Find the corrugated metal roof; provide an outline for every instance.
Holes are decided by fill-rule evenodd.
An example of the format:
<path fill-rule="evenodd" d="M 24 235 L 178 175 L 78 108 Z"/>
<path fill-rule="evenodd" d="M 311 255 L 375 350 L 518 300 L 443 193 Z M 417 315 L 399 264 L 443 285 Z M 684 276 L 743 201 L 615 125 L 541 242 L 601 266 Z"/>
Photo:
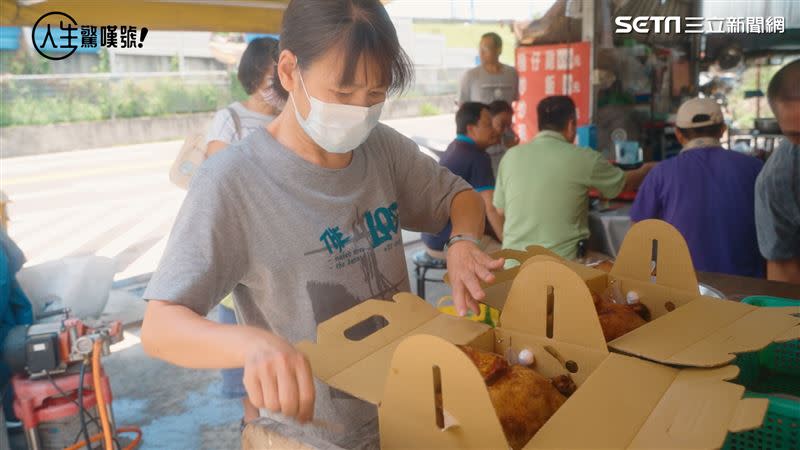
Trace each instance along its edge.
<path fill-rule="evenodd" d="M 749 1 L 711 0 L 706 0 L 702 2 L 702 16 L 707 17 L 719 17 L 723 18 L 732 17 L 783 17 L 786 29 L 795 28 L 800 28 L 800 1 L 794 0 L 771 0 Z"/>

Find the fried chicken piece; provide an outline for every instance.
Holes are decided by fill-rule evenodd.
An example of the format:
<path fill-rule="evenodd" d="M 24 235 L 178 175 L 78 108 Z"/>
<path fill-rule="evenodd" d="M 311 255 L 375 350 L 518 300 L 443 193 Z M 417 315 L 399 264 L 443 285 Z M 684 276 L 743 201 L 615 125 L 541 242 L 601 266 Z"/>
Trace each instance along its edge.
<path fill-rule="evenodd" d="M 554 387 L 552 382 L 531 369 L 514 364 L 505 374 L 497 379 L 488 389 L 490 397 L 510 446 L 515 450 L 521 449 L 567 399 Z"/>
<path fill-rule="evenodd" d="M 467 354 L 478 369 L 487 385 L 493 383 L 498 377 L 502 375 L 508 370 L 510 365 L 506 359 L 500 355 L 493 353 L 480 351 L 468 346 L 458 346 L 462 351 Z"/>
<path fill-rule="evenodd" d="M 608 260 L 598 263 L 595 267 L 594 265 L 595 268 L 604 272 L 609 273 L 613 267 L 613 262 Z"/>
<path fill-rule="evenodd" d="M 550 380 L 531 369 L 520 365 L 511 365 L 500 355 L 462 346 L 461 348 L 472 360 L 478 368 L 486 383 L 489 395 L 511 449 L 520 450 L 567 399 L 560 391 L 559 386 L 569 392 L 571 383 L 574 392 L 574 385 L 568 375 L 563 375 Z"/>
<path fill-rule="evenodd" d="M 592 293 L 594 302 L 606 342 L 609 342 L 643 325 L 649 320 L 650 314 L 646 306 L 640 303 L 630 304 L 626 305 L 614 303 L 604 299 L 599 295 Z"/>
<path fill-rule="evenodd" d="M 568 398 L 574 393 L 577 388 L 576 384 L 569 375 L 565 374 L 551 378 L 551 381 L 556 389 L 563 395 Z"/>

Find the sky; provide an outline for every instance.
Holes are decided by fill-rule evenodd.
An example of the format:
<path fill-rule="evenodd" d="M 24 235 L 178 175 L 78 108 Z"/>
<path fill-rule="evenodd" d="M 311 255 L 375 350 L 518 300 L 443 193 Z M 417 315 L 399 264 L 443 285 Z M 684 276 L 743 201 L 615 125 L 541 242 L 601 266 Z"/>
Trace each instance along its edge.
<path fill-rule="evenodd" d="M 555 1 L 553 0 L 393 0 L 385 6 L 390 15 L 394 18 L 443 19 L 474 20 L 524 20 L 543 15 Z"/>

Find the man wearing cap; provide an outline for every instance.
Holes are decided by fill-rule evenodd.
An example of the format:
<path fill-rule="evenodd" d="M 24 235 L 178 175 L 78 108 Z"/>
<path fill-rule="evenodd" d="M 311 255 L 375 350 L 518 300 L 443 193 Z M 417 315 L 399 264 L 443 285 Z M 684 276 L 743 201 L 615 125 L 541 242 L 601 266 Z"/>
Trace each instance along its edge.
<path fill-rule="evenodd" d="M 696 270 L 755 277 L 765 277 L 765 264 L 759 252 L 754 218 L 754 190 L 756 179 L 762 167 L 762 162 L 753 157 L 724 149 L 719 140 L 726 130 L 722 112 L 718 104 L 711 99 L 695 98 L 686 102 L 679 108 L 676 123 L 676 136 L 683 148 L 679 155 L 662 162 L 649 173 L 641 186 L 631 210 L 631 219 L 635 222 L 653 218 L 664 220 L 677 228 L 686 240 Z"/>

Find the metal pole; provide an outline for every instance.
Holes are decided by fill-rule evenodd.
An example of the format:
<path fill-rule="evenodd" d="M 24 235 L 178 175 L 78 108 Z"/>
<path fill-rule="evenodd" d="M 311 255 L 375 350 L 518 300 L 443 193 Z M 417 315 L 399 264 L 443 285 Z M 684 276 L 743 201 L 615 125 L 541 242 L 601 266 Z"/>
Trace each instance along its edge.
<path fill-rule="evenodd" d="M 699 83 L 700 61 L 704 54 L 703 54 L 705 46 L 701 41 L 701 34 L 693 34 L 690 41 L 689 63 L 691 84 L 690 89 L 690 94 L 692 97 L 697 96 L 699 89 Z M 701 15 L 702 7 L 701 2 L 698 1 L 693 3 L 690 15 L 696 17 Z"/>
<path fill-rule="evenodd" d="M 10 449 L 10 445 L 8 436 L 4 414 L 4 408 L 2 407 L 2 403 L 0 403 L 0 449 L 3 450 Z"/>
<path fill-rule="evenodd" d="M 475 9 L 474 0 L 470 0 L 470 15 L 471 23 L 474 23 L 475 21 Z"/>
<path fill-rule="evenodd" d="M 582 40 L 590 42 L 590 56 L 589 67 L 590 81 L 589 100 L 588 123 L 592 125 L 596 111 L 595 97 L 596 98 L 594 79 L 595 59 L 595 6 L 594 1 L 582 1 Z"/>
<path fill-rule="evenodd" d="M 756 86 L 758 91 L 761 91 L 761 65 L 759 62 L 756 67 Z M 756 97 L 756 118 L 761 118 L 760 111 L 761 97 L 760 95 Z"/>

